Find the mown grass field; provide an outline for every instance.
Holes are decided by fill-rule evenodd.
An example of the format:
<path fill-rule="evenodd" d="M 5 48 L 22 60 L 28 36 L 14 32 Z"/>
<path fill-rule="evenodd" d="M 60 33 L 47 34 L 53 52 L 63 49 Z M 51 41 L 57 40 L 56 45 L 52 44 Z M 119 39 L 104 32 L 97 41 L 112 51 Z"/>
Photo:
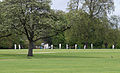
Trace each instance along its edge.
<path fill-rule="evenodd" d="M 34 50 L 34 56 L 32 57 L 27 57 L 27 50 L 0 50 L 0 73 L 120 73 L 120 50 L 102 50 L 104 49 L 98 50 L 64 50 L 42 50 L 38 49 L 40 50 Z"/>

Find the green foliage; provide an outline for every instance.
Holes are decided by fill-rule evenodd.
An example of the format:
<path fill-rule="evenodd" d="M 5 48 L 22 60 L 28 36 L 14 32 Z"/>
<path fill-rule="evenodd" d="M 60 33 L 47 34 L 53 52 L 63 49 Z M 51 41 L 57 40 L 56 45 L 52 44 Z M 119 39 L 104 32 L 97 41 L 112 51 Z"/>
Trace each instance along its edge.
<path fill-rule="evenodd" d="M 82 46 L 87 43 L 88 47 L 89 48 L 90 48 L 90 44 L 92 43 L 94 44 L 94 48 L 105 48 L 101 45 L 105 45 L 103 44 L 107 43 L 109 48 L 111 48 L 110 46 L 114 45 L 112 44 L 116 45 L 120 39 L 119 37 L 120 33 L 120 30 L 119 32 L 118 28 L 114 28 L 114 26 L 112 27 L 108 20 L 108 19 L 105 18 L 101 20 L 102 19 L 96 18 L 90 18 L 89 15 L 81 10 L 77 10 L 79 11 L 72 11 L 68 13 L 67 12 L 68 19 L 67 17 L 69 24 L 73 24 L 74 25 L 70 28 L 72 29 L 67 30 L 65 33 L 65 38 L 68 44 L 69 43 L 71 45 L 77 44 L 81 44 L 81 46 Z"/>
<path fill-rule="evenodd" d="M 13 49 L 14 48 L 14 44 L 20 45 L 19 44 L 23 47 L 21 48 L 27 48 L 29 46 L 25 45 L 27 43 L 24 39 L 20 38 L 24 36 L 20 36 L 12 35 L 13 36 L 5 37 L 0 39 L 0 48 L 3 49 Z"/>
<path fill-rule="evenodd" d="M 76 10 L 74 11 L 81 9 L 90 15 L 91 19 L 93 17 L 104 17 L 108 15 L 106 14 L 112 13 L 110 12 L 114 10 L 114 0 L 70 0 L 68 5 L 68 9 L 71 11 Z"/>
<path fill-rule="evenodd" d="M 61 34 L 60 34 L 56 36 L 52 37 L 52 43 L 56 48 L 60 48 L 58 47 L 60 43 L 62 46 L 62 48 L 65 48 L 65 44 L 66 45 L 64 33 L 63 33 Z"/>

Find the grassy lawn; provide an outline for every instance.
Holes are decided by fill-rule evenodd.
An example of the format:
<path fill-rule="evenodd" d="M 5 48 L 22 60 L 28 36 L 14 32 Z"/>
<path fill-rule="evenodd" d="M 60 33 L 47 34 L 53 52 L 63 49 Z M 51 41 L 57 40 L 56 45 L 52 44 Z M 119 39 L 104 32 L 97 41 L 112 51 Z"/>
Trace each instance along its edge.
<path fill-rule="evenodd" d="M 34 56 L 32 57 L 27 57 L 27 50 L 0 50 L 0 73 L 120 73 L 120 50 L 102 50 L 104 49 L 98 50 L 72 50 L 68 49 L 70 50 L 34 50 Z"/>

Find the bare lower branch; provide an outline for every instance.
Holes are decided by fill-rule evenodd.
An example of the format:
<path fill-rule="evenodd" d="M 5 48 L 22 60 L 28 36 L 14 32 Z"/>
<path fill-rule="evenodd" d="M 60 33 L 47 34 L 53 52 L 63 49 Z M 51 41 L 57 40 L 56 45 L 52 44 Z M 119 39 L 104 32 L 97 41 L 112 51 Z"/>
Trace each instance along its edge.
<path fill-rule="evenodd" d="M 1 36 L 0 37 L 1 38 L 8 37 L 12 35 L 13 34 L 9 34 Z"/>
<path fill-rule="evenodd" d="M 41 39 L 44 39 L 53 37 L 67 30 L 71 28 L 72 24 L 71 26 L 64 28 L 66 29 L 60 30 L 54 30 L 56 31 L 55 34 L 48 36 L 46 36 L 40 37 L 33 41 L 35 42 Z"/>

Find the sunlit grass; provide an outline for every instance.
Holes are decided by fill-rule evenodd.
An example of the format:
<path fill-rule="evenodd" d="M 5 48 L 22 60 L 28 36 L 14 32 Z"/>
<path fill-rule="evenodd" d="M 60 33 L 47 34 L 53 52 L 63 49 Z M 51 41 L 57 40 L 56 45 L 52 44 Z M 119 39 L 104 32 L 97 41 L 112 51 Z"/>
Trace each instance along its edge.
<path fill-rule="evenodd" d="M 74 50 L 70 49 L 66 50 L 43 50 L 37 49 L 39 50 L 34 50 L 34 56 L 32 57 L 27 57 L 27 49 L 25 50 L 0 50 L 0 73 L 120 73 L 120 50 L 107 50 L 103 49 L 89 50 Z"/>

